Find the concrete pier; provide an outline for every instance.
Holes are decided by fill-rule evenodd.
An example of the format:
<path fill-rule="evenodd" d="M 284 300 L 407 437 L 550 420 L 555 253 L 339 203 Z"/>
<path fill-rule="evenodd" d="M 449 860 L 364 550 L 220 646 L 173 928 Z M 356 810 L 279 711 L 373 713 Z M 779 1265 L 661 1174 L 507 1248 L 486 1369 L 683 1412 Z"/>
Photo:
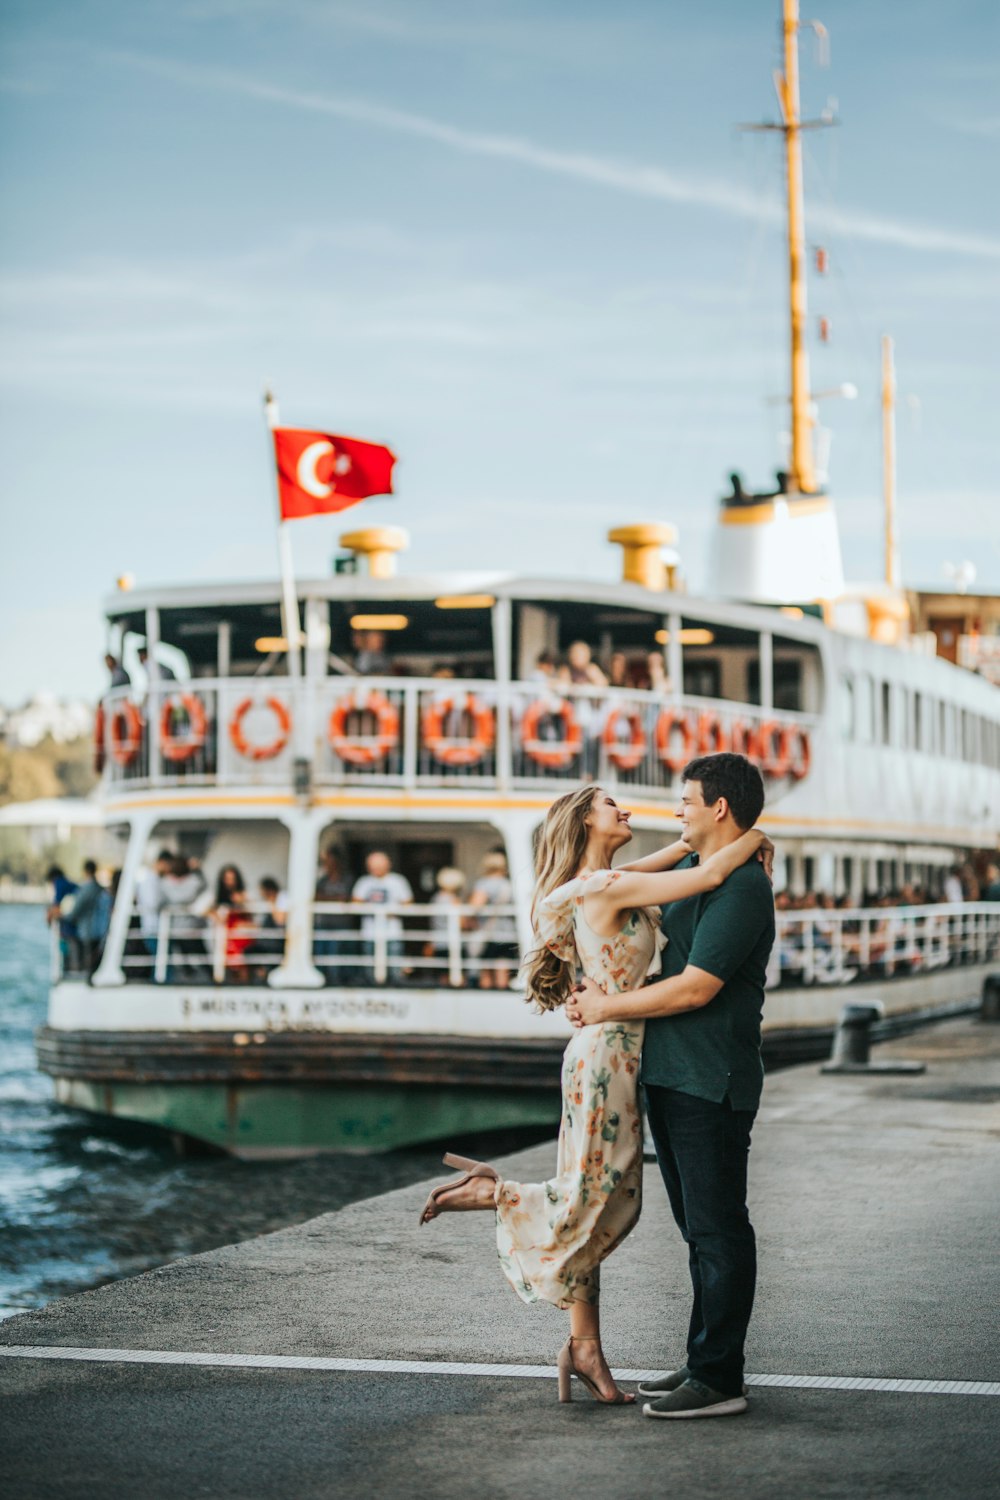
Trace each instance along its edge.
<path fill-rule="evenodd" d="M 551 1307 L 523 1308 L 499 1274 L 488 1214 L 449 1215 L 418 1228 L 425 1187 L 407 1188 L 258 1239 L 185 1260 L 0 1324 L 0 1471 L 7 1500 L 126 1497 L 417 1496 L 525 1500 L 569 1493 L 637 1500 L 676 1494 L 755 1498 L 995 1496 L 1000 1465 L 1000 1255 L 1000 1028 L 959 1020 L 876 1050 L 926 1061 L 925 1075 L 823 1077 L 813 1065 L 769 1077 L 751 1156 L 752 1208 L 760 1245 L 761 1278 L 749 1349 L 751 1411 L 738 1418 L 680 1423 L 650 1422 L 635 1408 L 601 1408 L 576 1389 L 573 1406 L 558 1406 L 553 1366 L 566 1318 Z M 603 1271 L 605 1345 L 623 1379 L 681 1362 L 689 1299 L 685 1254 L 651 1165 L 641 1224 Z M 528 1181 L 552 1171 L 555 1150 L 547 1144 L 502 1162 L 506 1175 Z"/>

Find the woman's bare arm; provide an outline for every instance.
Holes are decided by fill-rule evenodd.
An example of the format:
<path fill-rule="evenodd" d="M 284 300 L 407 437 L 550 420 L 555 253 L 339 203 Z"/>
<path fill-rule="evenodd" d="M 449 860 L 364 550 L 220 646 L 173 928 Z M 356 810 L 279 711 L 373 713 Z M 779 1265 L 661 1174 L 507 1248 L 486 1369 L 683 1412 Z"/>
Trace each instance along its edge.
<path fill-rule="evenodd" d="M 587 897 L 588 920 L 596 919 L 593 924 L 598 931 L 610 924 L 614 913 L 641 906 L 666 904 L 717 889 L 735 870 L 755 856 L 765 843 L 766 837 L 759 829 L 751 829 L 698 865 L 684 870 L 671 870 L 655 873 L 620 871 L 604 891 Z"/>
<path fill-rule="evenodd" d="M 694 851 L 682 840 L 678 840 L 644 857 L 616 867 L 620 871 L 647 873 L 658 873 L 672 869 L 684 858 Z"/>

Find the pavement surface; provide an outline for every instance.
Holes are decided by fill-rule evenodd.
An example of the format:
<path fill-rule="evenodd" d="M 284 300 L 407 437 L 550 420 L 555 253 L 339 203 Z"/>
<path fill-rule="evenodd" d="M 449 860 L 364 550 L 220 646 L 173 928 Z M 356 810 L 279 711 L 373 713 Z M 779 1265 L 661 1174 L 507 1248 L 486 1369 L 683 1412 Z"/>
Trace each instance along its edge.
<path fill-rule="evenodd" d="M 566 1317 L 550 1307 L 522 1307 L 498 1271 L 489 1214 L 446 1215 L 422 1229 L 416 1222 L 427 1188 L 409 1187 L 278 1232 L 64 1300 L 0 1325 L 0 1486 L 8 1500 L 194 1496 L 235 1497 L 416 1496 L 531 1500 L 574 1490 L 638 1500 L 681 1489 L 742 1500 L 826 1497 L 995 1497 L 1000 1490 L 1000 1384 L 995 1395 L 753 1387 L 747 1415 L 692 1423 L 649 1422 L 637 1408 L 601 1408 L 576 1388 L 572 1406 L 558 1406 L 554 1376 L 349 1370 L 265 1369 L 4 1356 L 2 1346 L 95 1349 L 553 1367 Z M 751 1154 L 751 1209 L 758 1235 L 762 1273 L 747 1355 L 750 1374 L 1000 1383 L 1000 1287 L 996 1235 L 1000 1188 L 1000 1028 L 963 1019 L 875 1049 L 877 1061 L 900 1055 L 927 1062 L 922 1076 L 824 1076 L 812 1065 L 769 1077 Z M 689 1303 L 686 1258 L 654 1166 L 648 1167 L 644 1212 L 636 1231 L 605 1265 L 602 1286 L 605 1348 L 618 1370 L 665 1370 L 681 1360 Z M 554 1146 L 541 1146 L 500 1162 L 507 1178 L 537 1181 L 554 1167 Z"/>

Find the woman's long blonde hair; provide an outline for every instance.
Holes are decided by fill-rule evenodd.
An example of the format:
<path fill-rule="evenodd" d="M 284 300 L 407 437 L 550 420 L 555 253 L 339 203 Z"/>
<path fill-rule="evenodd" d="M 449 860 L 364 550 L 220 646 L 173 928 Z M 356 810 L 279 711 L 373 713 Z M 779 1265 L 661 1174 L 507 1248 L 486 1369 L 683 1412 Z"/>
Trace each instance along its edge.
<path fill-rule="evenodd" d="M 532 924 L 538 939 L 536 915 L 539 904 L 548 894 L 575 877 L 580 867 L 589 836 L 586 820 L 598 791 L 594 785 L 586 785 L 557 799 L 550 808 L 541 829 L 535 856 L 536 881 L 532 904 Z M 565 1002 L 575 976 L 575 963 L 561 958 L 539 940 L 525 961 L 524 972 L 528 999 L 543 1011 L 556 1009 Z"/>

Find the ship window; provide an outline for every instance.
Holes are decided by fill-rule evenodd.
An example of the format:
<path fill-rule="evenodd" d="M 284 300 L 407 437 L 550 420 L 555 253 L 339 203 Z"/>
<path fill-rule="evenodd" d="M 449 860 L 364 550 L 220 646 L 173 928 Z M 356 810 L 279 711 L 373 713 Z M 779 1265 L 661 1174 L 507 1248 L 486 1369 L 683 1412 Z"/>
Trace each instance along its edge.
<path fill-rule="evenodd" d="M 892 715 L 892 693 L 891 684 L 884 681 L 881 685 L 881 741 L 883 745 L 891 745 L 894 741 Z"/>
<path fill-rule="evenodd" d="M 857 727 L 858 739 L 865 743 L 871 743 L 874 737 L 874 684 L 868 674 L 860 674 L 857 680 Z"/>
<path fill-rule="evenodd" d="M 841 717 L 842 733 L 844 738 L 850 740 L 854 738 L 856 733 L 856 712 L 854 682 L 850 677 L 844 676 L 841 680 Z"/>
<path fill-rule="evenodd" d="M 718 660 L 710 658 L 684 659 L 683 664 L 683 693 L 688 696 L 717 699 L 721 696 L 721 672 Z"/>

